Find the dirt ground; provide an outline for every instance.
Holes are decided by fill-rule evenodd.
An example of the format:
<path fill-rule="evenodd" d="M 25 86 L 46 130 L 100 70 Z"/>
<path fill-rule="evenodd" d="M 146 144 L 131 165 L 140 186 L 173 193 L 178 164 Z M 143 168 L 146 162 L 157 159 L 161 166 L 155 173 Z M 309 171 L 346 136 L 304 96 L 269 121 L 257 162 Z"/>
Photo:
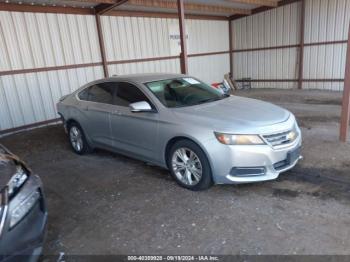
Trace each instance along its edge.
<path fill-rule="evenodd" d="M 49 216 L 48 234 L 44 253 L 58 255 L 60 251 L 69 254 L 273 254 L 350 254 L 350 144 L 340 144 L 338 139 L 341 93 L 326 92 L 266 89 L 262 90 L 241 91 L 236 94 L 273 102 L 290 110 L 297 116 L 304 137 L 303 150 L 304 160 L 293 170 L 281 175 L 277 181 L 246 185 L 220 185 L 203 192 L 192 192 L 179 187 L 166 171 L 129 158 L 99 150 L 89 155 L 79 156 L 72 152 L 62 127 L 58 125 L 41 128 L 1 138 L 0 142 L 24 159 L 43 180 L 47 197 Z"/>

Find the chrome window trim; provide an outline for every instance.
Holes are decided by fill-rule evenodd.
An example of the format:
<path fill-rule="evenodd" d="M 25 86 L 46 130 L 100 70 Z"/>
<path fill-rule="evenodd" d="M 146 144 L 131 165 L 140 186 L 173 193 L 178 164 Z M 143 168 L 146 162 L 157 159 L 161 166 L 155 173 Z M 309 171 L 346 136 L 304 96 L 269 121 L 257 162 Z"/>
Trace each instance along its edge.
<path fill-rule="evenodd" d="M 159 112 L 157 105 L 150 96 L 149 94 L 144 91 L 140 85 L 136 84 L 136 83 L 124 80 L 123 81 L 119 81 L 113 80 L 115 81 L 103 81 L 87 86 L 76 92 L 75 96 L 76 100 L 82 102 L 87 103 L 91 103 L 107 105 L 115 106 L 119 107 L 128 108 L 127 106 L 123 106 L 114 104 L 104 103 L 87 100 L 83 100 L 79 98 L 79 94 L 84 91 L 88 88 L 92 87 L 94 85 L 110 82 L 119 83 L 127 83 L 132 85 L 139 89 L 143 94 L 146 98 L 148 98 L 151 103 L 151 107 L 152 105 L 154 106 L 157 113 Z M 115 92 L 115 95 L 117 95 L 117 92 Z"/>

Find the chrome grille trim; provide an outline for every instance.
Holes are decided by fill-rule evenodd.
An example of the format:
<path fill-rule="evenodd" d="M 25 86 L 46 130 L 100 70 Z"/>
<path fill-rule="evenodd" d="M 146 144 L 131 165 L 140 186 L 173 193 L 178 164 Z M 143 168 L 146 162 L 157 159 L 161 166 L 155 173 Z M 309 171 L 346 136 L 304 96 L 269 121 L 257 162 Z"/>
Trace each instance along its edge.
<path fill-rule="evenodd" d="M 290 130 L 285 132 L 269 135 L 263 135 L 263 137 L 266 141 L 269 144 L 274 147 L 288 144 L 292 142 L 287 136 L 292 130 Z"/>

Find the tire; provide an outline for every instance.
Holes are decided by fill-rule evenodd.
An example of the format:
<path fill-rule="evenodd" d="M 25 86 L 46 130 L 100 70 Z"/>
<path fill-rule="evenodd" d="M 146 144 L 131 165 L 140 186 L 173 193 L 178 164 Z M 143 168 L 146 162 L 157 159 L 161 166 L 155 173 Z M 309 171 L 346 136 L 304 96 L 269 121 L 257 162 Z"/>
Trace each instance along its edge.
<path fill-rule="evenodd" d="M 74 122 L 73 122 L 68 125 L 68 134 L 69 140 L 71 147 L 76 154 L 82 155 L 88 153 L 90 153 L 92 150 L 86 139 L 85 135 L 81 127 L 78 123 Z"/>
<path fill-rule="evenodd" d="M 212 176 L 211 168 L 208 160 L 204 152 L 198 145 L 193 142 L 189 140 L 180 140 L 174 144 L 171 148 L 167 157 L 167 161 L 168 167 L 172 175 L 178 184 L 183 187 L 193 191 L 198 191 L 205 190 L 211 187 L 213 183 Z"/>

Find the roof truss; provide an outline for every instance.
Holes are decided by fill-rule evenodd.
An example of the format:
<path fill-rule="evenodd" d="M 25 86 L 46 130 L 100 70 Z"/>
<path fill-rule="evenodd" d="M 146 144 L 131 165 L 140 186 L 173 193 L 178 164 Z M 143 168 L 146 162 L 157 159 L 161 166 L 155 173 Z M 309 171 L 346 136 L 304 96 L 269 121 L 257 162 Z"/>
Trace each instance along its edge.
<path fill-rule="evenodd" d="M 248 4 L 252 4 L 260 6 L 278 7 L 278 0 L 225 0 L 226 2 L 237 3 Z"/>
<path fill-rule="evenodd" d="M 101 15 L 105 14 L 113 9 L 118 6 L 123 4 L 127 2 L 129 0 L 117 0 L 116 2 L 112 3 L 101 3 L 94 8 L 96 14 Z"/>
<path fill-rule="evenodd" d="M 234 8 L 224 6 L 216 5 L 208 5 L 192 3 L 185 3 L 184 6 L 185 10 L 190 11 L 204 12 L 222 14 L 241 14 L 248 15 L 252 12 L 248 9 L 244 9 Z M 155 8 L 170 9 L 177 10 L 177 5 L 176 1 L 164 0 L 129 0 L 127 5 L 146 7 Z"/>

